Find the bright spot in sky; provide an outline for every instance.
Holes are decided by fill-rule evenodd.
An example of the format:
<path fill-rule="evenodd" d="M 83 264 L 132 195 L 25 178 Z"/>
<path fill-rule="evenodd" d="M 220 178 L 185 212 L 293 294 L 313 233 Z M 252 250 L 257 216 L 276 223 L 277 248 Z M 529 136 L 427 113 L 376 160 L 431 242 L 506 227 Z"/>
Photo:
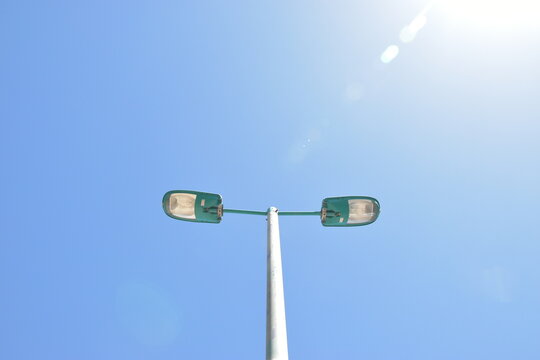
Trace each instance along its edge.
<path fill-rule="evenodd" d="M 382 53 L 380 58 L 383 63 L 390 63 L 399 53 L 399 47 L 396 45 L 391 45 L 386 48 L 386 50 Z"/>
<path fill-rule="evenodd" d="M 511 1 L 505 0 L 440 0 L 436 6 L 443 10 L 454 24 L 468 25 L 477 28 L 508 29 L 515 30 L 521 28 L 529 28 L 540 29 L 540 1 L 536 0 L 515 0 Z"/>
<path fill-rule="evenodd" d="M 423 28 L 427 21 L 426 17 L 422 12 L 420 15 L 416 16 L 410 24 L 403 28 L 400 34 L 400 38 L 402 42 L 407 43 L 413 40 L 416 36 L 419 30 Z"/>

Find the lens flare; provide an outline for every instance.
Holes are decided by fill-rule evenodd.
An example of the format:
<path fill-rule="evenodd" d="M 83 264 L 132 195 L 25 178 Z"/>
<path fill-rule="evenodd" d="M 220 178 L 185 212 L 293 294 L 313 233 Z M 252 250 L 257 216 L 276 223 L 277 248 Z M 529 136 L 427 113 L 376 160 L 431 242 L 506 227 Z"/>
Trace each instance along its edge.
<path fill-rule="evenodd" d="M 399 47 L 396 45 L 391 45 L 386 48 L 386 50 L 381 54 L 380 59 L 385 64 L 389 63 L 395 59 L 399 53 Z"/>

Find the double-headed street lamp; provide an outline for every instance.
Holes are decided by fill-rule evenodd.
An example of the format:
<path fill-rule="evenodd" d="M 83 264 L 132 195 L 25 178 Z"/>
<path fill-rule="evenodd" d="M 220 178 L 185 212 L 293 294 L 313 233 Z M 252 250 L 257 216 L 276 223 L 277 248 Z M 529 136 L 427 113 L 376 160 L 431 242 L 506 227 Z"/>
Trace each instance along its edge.
<path fill-rule="evenodd" d="M 174 190 L 166 193 L 163 198 L 163 208 L 166 214 L 174 219 L 194 222 L 219 223 L 224 213 L 263 215 L 267 216 L 267 309 L 266 332 L 266 360 L 288 360 L 288 354 L 282 268 L 278 214 L 284 216 L 313 215 L 320 216 L 323 226 L 361 226 L 373 223 L 377 218 L 380 212 L 379 202 L 374 198 L 365 196 L 352 196 L 324 198 L 321 211 L 303 212 L 278 212 L 277 208 L 271 207 L 266 211 L 258 211 L 227 209 L 223 207 L 221 195 L 196 191 L 182 190 Z"/>

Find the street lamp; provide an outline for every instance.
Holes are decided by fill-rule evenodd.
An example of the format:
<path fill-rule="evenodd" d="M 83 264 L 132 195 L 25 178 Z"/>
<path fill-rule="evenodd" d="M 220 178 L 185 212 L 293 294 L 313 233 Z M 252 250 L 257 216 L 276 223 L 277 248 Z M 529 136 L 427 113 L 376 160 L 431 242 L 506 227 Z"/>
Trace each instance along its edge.
<path fill-rule="evenodd" d="M 223 208 L 221 195 L 203 192 L 184 190 L 174 190 L 166 193 L 163 198 L 162 205 L 166 214 L 174 219 L 194 222 L 219 223 L 224 213 L 231 213 L 257 215 L 263 215 L 267 217 L 267 307 L 266 334 L 266 360 L 288 360 L 288 352 L 281 255 L 278 213 L 282 216 L 294 216 L 309 215 L 320 216 L 323 226 L 359 226 L 368 225 L 375 222 L 380 212 L 380 204 L 375 198 L 364 196 L 352 196 L 324 198 L 320 211 L 302 212 L 279 212 L 277 208 L 271 207 L 266 211 L 259 211 L 228 209 Z"/>

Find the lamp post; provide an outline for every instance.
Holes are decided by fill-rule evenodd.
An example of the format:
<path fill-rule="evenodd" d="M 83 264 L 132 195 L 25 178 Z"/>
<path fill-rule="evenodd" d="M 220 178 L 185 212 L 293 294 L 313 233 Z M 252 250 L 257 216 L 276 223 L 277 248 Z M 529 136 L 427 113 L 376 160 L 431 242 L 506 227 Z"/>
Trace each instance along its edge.
<path fill-rule="evenodd" d="M 222 197 L 216 194 L 185 190 L 174 190 L 166 193 L 163 198 L 162 205 L 166 214 L 175 219 L 196 222 L 219 223 L 224 213 L 230 213 L 256 215 L 263 215 L 267 217 L 267 304 L 266 327 L 266 360 L 288 360 L 288 352 L 285 309 L 282 267 L 279 225 L 278 215 L 285 216 L 320 216 L 323 226 L 359 226 L 371 224 L 376 220 L 380 212 L 380 206 L 378 201 L 372 197 L 360 196 L 334 197 L 323 199 L 321 211 L 301 212 L 279 212 L 277 208 L 271 206 L 266 212 L 260 211 L 229 209 L 223 208 Z"/>
<path fill-rule="evenodd" d="M 278 214 L 278 210 L 273 207 L 269 207 L 267 215 L 267 230 L 268 228 L 267 241 L 267 308 L 266 331 L 266 359 L 279 359 L 288 360 L 288 349 L 286 327 L 286 321 L 283 284 L 279 225 Z"/>

